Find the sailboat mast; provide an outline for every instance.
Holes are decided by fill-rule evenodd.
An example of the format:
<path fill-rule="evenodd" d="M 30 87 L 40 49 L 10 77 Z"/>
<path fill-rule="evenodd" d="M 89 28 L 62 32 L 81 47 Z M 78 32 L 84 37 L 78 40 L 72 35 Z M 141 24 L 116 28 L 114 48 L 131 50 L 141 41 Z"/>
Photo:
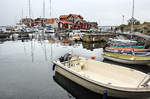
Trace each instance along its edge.
<path fill-rule="evenodd" d="M 132 13 L 132 17 L 134 17 L 134 0 L 133 0 L 133 4 Z"/>
<path fill-rule="evenodd" d="M 133 1 L 132 12 L 131 25 L 131 34 L 133 31 L 134 25 L 133 27 L 134 23 L 134 0 Z"/>
<path fill-rule="evenodd" d="M 123 15 L 122 15 L 122 26 L 124 23 L 125 16 Z"/>
<path fill-rule="evenodd" d="M 29 1 L 29 28 L 31 25 L 31 4 L 30 0 Z"/>
<path fill-rule="evenodd" d="M 51 12 L 51 7 L 52 9 L 51 4 L 51 0 L 50 1 L 50 18 L 52 13 Z"/>
<path fill-rule="evenodd" d="M 29 1 L 29 18 L 31 18 L 31 4 L 30 0 Z"/>
<path fill-rule="evenodd" d="M 23 7 L 22 10 L 22 15 L 21 20 L 21 24 L 23 24 L 23 20 L 24 14 L 23 16 L 24 11 L 23 13 Z"/>
<path fill-rule="evenodd" d="M 43 18 L 45 18 L 45 0 L 43 0 Z"/>

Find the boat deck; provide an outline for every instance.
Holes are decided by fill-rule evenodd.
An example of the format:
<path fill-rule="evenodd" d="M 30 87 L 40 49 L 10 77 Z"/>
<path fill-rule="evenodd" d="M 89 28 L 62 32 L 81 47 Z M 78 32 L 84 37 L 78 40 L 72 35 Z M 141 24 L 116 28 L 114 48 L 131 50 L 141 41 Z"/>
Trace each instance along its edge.
<path fill-rule="evenodd" d="M 147 75 L 144 73 L 131 69 L 116 65 L 109 64 L 101 62 L 96 62 L 92 60 L 80 60 L 80 65 L 78 66 L 74 66 L 69 69 L 73 70 L 76 73 L 80 75 L 81 75 L 81 76 L 94 81 L 94 82 L 98 82 L 103 84 L 110 85 L 118 87 L 133 88 L 137 88 L 138 86 Z"/>
<path fill-rule="evenodd" d="M 107 77 L 103 75 L 99 75 L 96 73 L 88 71 L 82 71 L 78 73 L 90 79 L 93 79 L 93 81 L 100 82 L 104 84 L 106 84 L 119 87 L 131 88 L 135 88 L 138 87 L 138 86 L 140 82 L 132 82 L 132 84 L 130 80 L 126 81 L 122 81 L 118 79 L 114 79 L 114 77 L 109 77 L 109 75 L 112 75 L 110 74 L 109 73 Z"/>

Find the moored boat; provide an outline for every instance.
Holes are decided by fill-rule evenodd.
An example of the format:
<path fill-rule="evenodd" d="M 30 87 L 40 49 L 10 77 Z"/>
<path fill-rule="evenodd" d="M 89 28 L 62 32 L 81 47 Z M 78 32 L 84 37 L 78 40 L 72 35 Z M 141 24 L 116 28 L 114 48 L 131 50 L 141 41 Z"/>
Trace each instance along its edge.
<path fill-rule="evenodd" d="M 123 98 L 129 98 L 144 99 L 150 97 L 150 89 L 149 84 L 150 86 L 149 79 L 149 75 L 139 71 L 124 67 L 118 65 L 114 65 L 97 61 L 83 58 L 83 57 L 74 56 L 70 57 L 69 55 L 69 58 L 64 57 L 64 59 L 62 58 L 58 61 L 53 61 L 53 62 L 55 65 L 55 72 L 57 72 L 71 80 L 76 83 L 90 90 L 99 94 L 103 94 L 104 90 L 108 92 L 108 96 Z"/>
<path fill-rule="evenodd" d="M 116 47 L 106 47 L 106 49 L 114 50 L 125 51 L 150 51 L 150 50 L 146 49 L 133 48 L 128 48 Z"/>
<path fill-rule="evenodd" d="M 138 55 L 126 54 L 120 53 L 106 52 L 104 52 L 103 57 L 106 59 L 121 63 L 130 64 L 143 64 L 144 65 L 145 64 L 146 65 L 150 63 L 150 57 L 144 56 L 140 55 L 142 56 Z"/>
<path fill-rule="evenodd" d="M 111 47 L 116 47 L 129 48 L 143 48 L 145 46 L 141 45 L 120 45 L 110 44 Z"/>
<path fill-rule="evenodd" d="M 138 41 L 128 40 L 122 39 L 118 39 L 110 38 L 108 42 L 111 43 L 120 43 L 131 44 L 129 45 L 133 44 L 136 44 L 137 42 Z"/>
<path fill-rule="evenodd" d="M 78 35 L 73 35 L 72 38 L 72 40 L 79 41 L 81 40 L 80 36 Z"/>
<path fill-rule="evenodd" d="M 150 50 L 148 49 L 142 49 L 132 48 L 128 48 L 114 47 L 107 47 L 103 50 L 106 52 L 109 52 L 122 54 L 126 54 L 138 56 L 145 56 L 146 58 L 146 56 L 150 57 Z"/>

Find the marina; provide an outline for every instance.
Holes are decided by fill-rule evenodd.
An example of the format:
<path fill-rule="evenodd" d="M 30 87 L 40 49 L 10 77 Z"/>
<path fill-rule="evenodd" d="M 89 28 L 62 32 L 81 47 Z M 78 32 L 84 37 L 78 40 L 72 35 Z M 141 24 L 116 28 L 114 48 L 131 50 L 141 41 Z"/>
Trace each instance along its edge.
<path fill-rule="evenodd" d="M 0 99 L 150 99 L 150 21 L 148 16 L 150 16 L 148 12 L 150 2 L 145 0 L 141 1 L 129 0 L 122 1 L 108 0 L 65 0 L 28 0 L 20 1 L 14 0 L 12 1 L 4 0 L 0 2 L 1 6 L 0 27 Z"/>
<path fill-rule="evenodd" d="M 55 73 L 54 74 L 52 61 L 56 60 L 62 56 L 67 53 L 71 53 L 89 59 L 93 56 L 94 56 L 96 61 L 102 61 L 113 64 L 117 64 L 114 62 L 109 61 L 105 61 L 102 54 L 103 54 L 103 47 L 104 43 L 102 42 L 98 44 L 96 43 L 90 44 L 82 42 L 75 42 L 71 45 L 68 43 L 64 43 L 57 39 L 55 40 L 52 39 L 52 36 L 48 36 L 44 38 L 39 36 L 39 38 L 28 39 L 20 40 L 1 41 L 0 48 L 1 54 L 1 72 L 1 76 L 3 79 L 2 83 L 0 83 L 1 88 L 0 92 L 6 93 L 8 94 L 1 94 L 2 97 L 7 98 L 11 97 L 18 98 L 23 98 L 21 97 L 28 98 L 38 97 L 43 98 L 52 98 L 52 97 L 60 99 L 60 97 L 64 99 L 68 99 L 72 98 L 73 99 L 77 97 L 85 97 L 84 94 L 82 95 L 77 96 L 71 93 L 60 87 L 61 85 L 55 83 L 55 80 L 53 80 L 53 76 L 57 75 L 57 73 Z M 134 69 L 143 72 L 147 74 L 149 71 L 149 67 L 145 65 L 146 66 L 134 66 L 128 67 L 129 65 L 122 64 L 118 64 L 119 65 Z M 86 90 L 91 96 L 91 97 L 95 97 L 95 99 L 102 99 L 103 95 L 102 94 L 98 94 L 90 90 L 87 91 L 87 89 L 81 86 L 77 84 L 76 88 L 77 87 L 81 87 L 81 92 Z M 59 93 L 61 93 L 58 95 L 50 94 L 54 92 Z M 5 78 L 4 79 L 3 75 L 7 74 L 9 76 Z M 117 98 L 111 97 L 107 98 L 110 99 L 115 99 Z M 9 51 L 10 48 L 16 50 Z M 8 54 L 3 52 L 8 51 Z M 32 94 L 28 91 L 31 90 Z M 33 84 L 31 85 L 27 85 L 31 83 Z M 14 88 L 13 86 L 18 86 Z M 86 99 L 91 99 L 90 97 Z M 7 84 L 7 86 L 3 85 Z M 68 89 L 66 90 L 70 90 L 72 89 Z M 43 94 L 40 90 L 42 90 Z M 21 89 L 23 88 L 24 90 Z"/>
<path fill-rule="evenodd" d="M 62 42 L 51 43 L 50 44 L 48 40 L 41 40 L 43 41 L 33 39 L 33 40 L 28 39 L 23 42 L 21 41 L 23 40 L 11 41 L 5 41 L 1 42 L 0 47 L 0 64 L 1 62 L 0 69 L 0 78 L 2 79 L 0 82 L 0 97 L 3 98 L 28 98 L 32 99 L 37 98 L 43 98 L 47 99 L 51 98 L 56 99 L 54 98 L 61 99 L 70 99 L 68 96 L 69 93 L 67 92 L 58 85 L 53 81 L 54 72 L 52 70 L 52 59 L 54 60 L 58 58 L 67 52 L 72 52 L 75 54 L 80 55 L 84 57 L 90 58 L 92 53 L 96 58 L 98 60 L 102 60 L 103 58 L 97 54 L 99 51 L 98 49 L 94 49 L 94 51 L 87 50 L 86 48 L 83 48 L 82 43 L 77 43 L 71 46 L 69 46 L 69 44 L 60 43 Z M 5 51 L 9 51 L 6 54 Z M 14 50 L 9 50 L 11 49 L 16 49 Z M 51 49 L 53 50 L 52 52 L 51 54 Z M 53 56 L 53 58 L 50 57 Z"/>

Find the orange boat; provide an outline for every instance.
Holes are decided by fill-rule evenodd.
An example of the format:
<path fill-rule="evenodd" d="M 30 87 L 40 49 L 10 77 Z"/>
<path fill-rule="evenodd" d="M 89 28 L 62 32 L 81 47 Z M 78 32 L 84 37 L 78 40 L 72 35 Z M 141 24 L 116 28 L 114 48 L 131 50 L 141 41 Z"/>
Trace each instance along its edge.
<path fill-rule="evenodd" d="M 148 49 L 144 49 L 134 48 L 128 48 L 116 47 L 106 47 L 106 49 L 113 50 L 128 51 L 148 51 Z"/>

